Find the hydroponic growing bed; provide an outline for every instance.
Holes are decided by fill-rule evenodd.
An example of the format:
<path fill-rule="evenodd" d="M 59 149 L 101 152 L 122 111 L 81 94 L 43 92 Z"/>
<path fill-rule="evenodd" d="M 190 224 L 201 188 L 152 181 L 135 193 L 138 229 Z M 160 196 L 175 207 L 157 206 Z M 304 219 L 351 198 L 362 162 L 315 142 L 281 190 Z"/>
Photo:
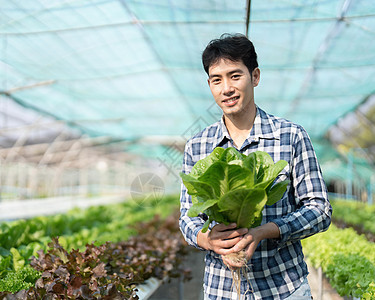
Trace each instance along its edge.
<path fill-rule="evenodd" d="M 186 246 L 178 229 L 178 215 L 172 213 L 176 211 L 176 197 L 171 196 L 160 199 L 154 199 L 152 203 L 127 202 L 114 205 L 92 207 L 86 210 L 77 209 L 65 214 L 48 217 L 40 217 L 1 224 L 0 240 L 2 245 L 0 255 L 0 299 L 114 299 L 138 299 L 135 287 L 151 277 L 161 279 L 181 276 L 188 278 L 189 272 L 181 268 L 182 257 L 186 254 Z"/>
<path fill-rule="evenodd" d="M 303 246 L 304 252 L 311 263 L 316 268 L 321 267 L 323 271 L 333 287 L 342 296 L 354 297 L 368 300 L 375 299 L 375 244 L 367 239 L 364 228 L 373 228 L 366 222 L 374 216 L 368 211 L 373 211 L 374 207 L 361 203 L 332 200 L 333 210 L 333 222 L 327 232 L 322 233 L 303 240 Z M 360 225 L 356 222 L 362 218 L 362 234 L 355 230 L 352 226 L 357 227 Z M 334 222 L 338 222 L 342 228 L 338 227 Z M 344 220 L 346 225 L 343 229 Z"/>

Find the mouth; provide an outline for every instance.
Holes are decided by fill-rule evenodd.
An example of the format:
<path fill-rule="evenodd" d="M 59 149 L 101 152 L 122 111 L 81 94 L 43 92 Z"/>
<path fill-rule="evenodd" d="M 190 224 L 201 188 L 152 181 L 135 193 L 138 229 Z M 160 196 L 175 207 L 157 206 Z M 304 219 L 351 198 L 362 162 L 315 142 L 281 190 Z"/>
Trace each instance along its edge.
<path fill-rule="evenodd" d="M 239 101 L 237 100 L 241 97 L 237 96 L 236 97 L 232 97 L 224 100 L 221 102 L 226 106 L 232 106 L 234 105 Z"/>

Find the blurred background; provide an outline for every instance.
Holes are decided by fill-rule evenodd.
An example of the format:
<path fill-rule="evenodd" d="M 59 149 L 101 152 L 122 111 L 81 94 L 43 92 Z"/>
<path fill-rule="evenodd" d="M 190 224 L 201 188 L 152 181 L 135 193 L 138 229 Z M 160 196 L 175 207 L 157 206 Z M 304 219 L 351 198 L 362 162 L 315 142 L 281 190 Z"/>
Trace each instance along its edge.
<path fill-rule="evenodd" d="M 105 195 L 130 195 L 132 191 L 142 193 L 146 187 L 166 193 L 178 193 L 180 186 L 179 175 L 184 145 L 189 137 L 220 118 L 221 114 L 212 99 L 201 63 L 201 53 L 208 42 L 224 33 L 245 33 L 252 40 L 258 53 L 262 81 L 255 91 L 255 102 L 268 112 L 291 120 L 304 126 L 313 141 L 330 192 L 372 204 L 374 191 L 375 123 L 375 6 L 372 1 L 326 0 L 307 1 L 245 0 L 45 0 L 22 1 L 0 0 L 0 200 L 2 204 L 19 200 L 74 196 L 74 201 Z"/>
<path fill-rule="evenodd" d="M 52 237 L 57 236 L 65 249 L 82 249 L 86 243 L 120 242 L 138 236 L 141 243 L 152 239 L 133 231 L 134 224 L 151 219 L 155 215 L 172 215 L 172 208 L 178 209 L 179 177 L 185 143 L 191 136 L 220 119 L 222 113 L 213 100 L 201 62 L 201 54 L 208 42 L 224 33 L 244 33 L 254 42 L 262 75 L 260 84 L 255 90 L 255 104 L 270 113 L 303 125 L 312 139 L 334 206 L 333 222 L 328 232 L 304 240 L 304 250 L 313 279 L 309 278 L 315 299 L 338 300 L 337 292 L 348 299 L 375 299 L 375 250 L 375 207 L 373 201 L 375 190 L 375 5 L 373 0 L 31 0 L 0 0 L 0 291 L 17 292 L 34 285 L 40 274 L 28 265 L 30 258 L 40 249 L 46 250 Z M 193 279 L 185 289 L 186 299 L 201 299 L 203 264 L 198 264 L 196 253 L 187 260 L 188 267 L 193 267 Z M 153 299 L 183 299 L 180 280 L 167 288 L 158 281 L 140 299 L 146 299 L 160 286 Z M 167 247 L 182 239 L 175 216 L 174 235 L 167 231 L 160 243 L 173 259 L 180 258 Z M 155 222 L 142 227 L 155 239 Z M 174 273 L 185 274 L 179 269 L 159 275 L 162 280 Z M 326 276 L 336 291 L 326 290 Z M 166 256 L 165 270 L 170 271 L 170 258 Z M 180 245 L 171 247 L 176 251 L 183 251 L 182 241 Z M 148 257 L 137 252 L 132 258 Z M 143 278 L 158 276 L 156 271 Z M 160 219 L 161 224 L 172 227 Z"/>

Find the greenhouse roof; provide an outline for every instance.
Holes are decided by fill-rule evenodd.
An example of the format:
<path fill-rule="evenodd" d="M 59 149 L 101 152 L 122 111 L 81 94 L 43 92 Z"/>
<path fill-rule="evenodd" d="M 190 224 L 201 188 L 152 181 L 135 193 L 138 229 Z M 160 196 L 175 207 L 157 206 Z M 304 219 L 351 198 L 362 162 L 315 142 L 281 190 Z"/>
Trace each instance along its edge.
<path fill-rule="evenodd" d="M 221 113 L 214 104 L 201 63 L 201 53 L 208 42 L 224 33 L 247 33 L 257 49 L 262 81 L 255 91 L 255 102 L 270 113 L 287 118 L 304 126 L 316 143 L 322 140 L 331 126 L 337 123 L 338 119 L 353 110 L 375 91 L 375 6 L 372 1 L 328 0 L 313 1 L 239 0 L 70 0 L 40 0 L 26 1 L 8 0 L 1 3 L 0 16 L 1 59 L 0 68 L 0 93 L 24 106 L 64 122 L 91 136 L 108 136 L 114 139 L 133 141 L 186 138 L 219 118 Z M 147 146 L 140 151 L 148 151 Z"/>

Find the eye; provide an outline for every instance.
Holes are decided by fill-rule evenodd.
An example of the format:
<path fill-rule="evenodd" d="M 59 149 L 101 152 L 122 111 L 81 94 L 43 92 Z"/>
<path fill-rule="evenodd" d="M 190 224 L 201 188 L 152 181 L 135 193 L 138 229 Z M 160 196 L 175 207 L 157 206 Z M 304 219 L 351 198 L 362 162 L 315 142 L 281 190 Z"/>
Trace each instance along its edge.
<path fill-rule="evenodd" d="M 232 76 L 232 80 L 233 78 L 235 80 L 240 78 L 240 74 L 233 74 Z"/>
<path fill-rule="evenodd" d="M 220 83 L 220 79 L 219 78 L 215 78 L 211 80 L 211 83 L 214 84 L 219 84 Z"/>

